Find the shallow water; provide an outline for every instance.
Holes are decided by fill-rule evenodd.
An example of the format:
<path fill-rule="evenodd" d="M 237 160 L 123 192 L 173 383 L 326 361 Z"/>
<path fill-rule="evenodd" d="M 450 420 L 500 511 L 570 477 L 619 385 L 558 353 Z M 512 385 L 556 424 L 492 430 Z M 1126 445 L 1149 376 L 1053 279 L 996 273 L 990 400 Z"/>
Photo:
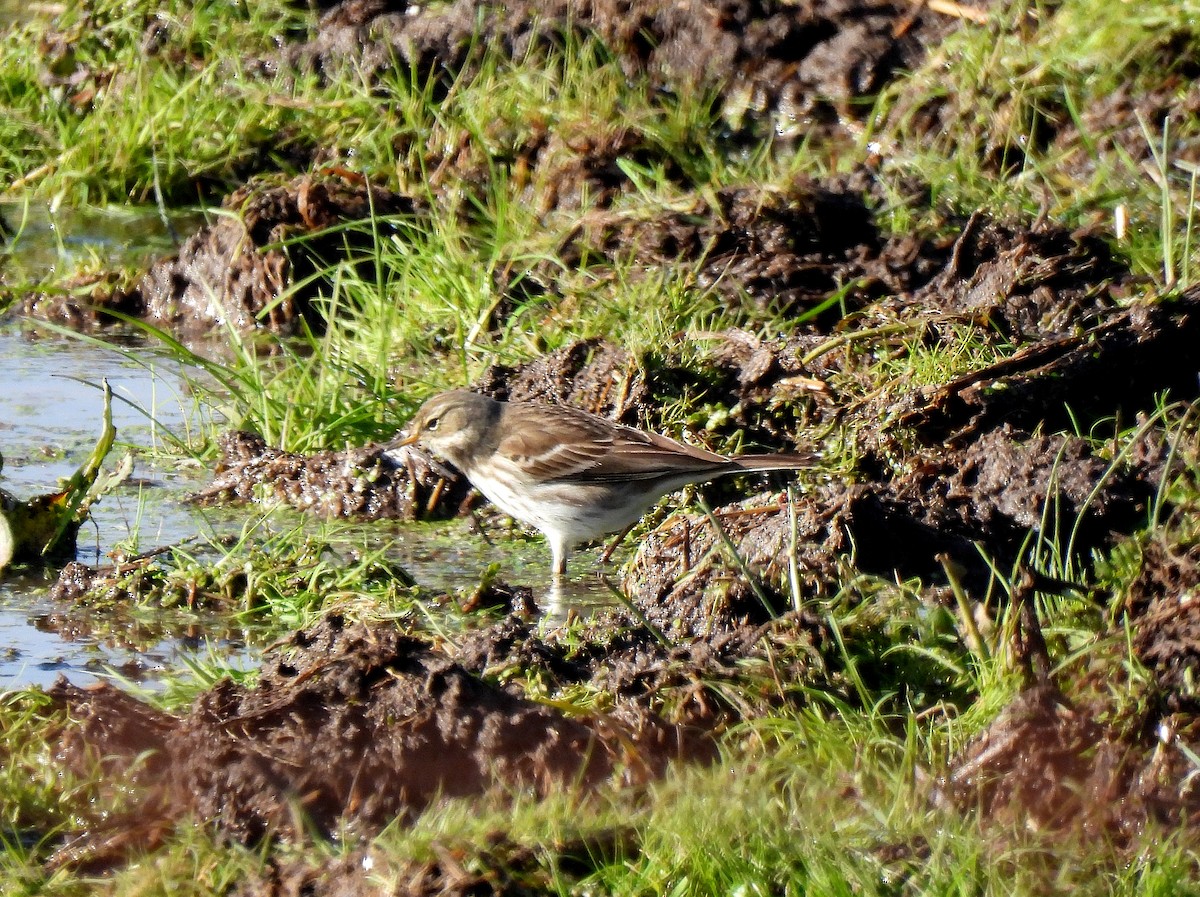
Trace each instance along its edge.
<path fill-rule="evenodd" d="M 146 447 L 158 444 L 170 433 L 183 435 L 202 424 L 186 385 L 171 362 L 156 360 L 151 349 L 131 341 L 135 360 L 105 346 L 11 322 L 0 328 L 0 452 L 4 458 L 0 487 L 24 499 L 53 490 L 59 478 L 69 477 L 90 452 L 101 429 L 102 379 L 112 386 L 117 443 L 104 466 L 111 470 L 128 445 Z M 233 628 L 229 614 L 162 611 L 154 618 L 69 606 L 47 598 L 51 580 L 28 575 L 0 581 L 0 689 L 50 685 L 60 673 L 80 685 L 115 673 L 152 687 L 157 679 L 195 659 L 204 662 L 215 657 L 244 669 L 256 661 L 253 633 Z M 364 538 L 380 546 L 390 541 L 389 557 L 410 571 L 422 586 L 454 595 L 470 593 L 490 564 L 498 564 L 503 582 L 529 586 L 549 623 L 561 622 L 571 614 L 587 615 L 616 602 L 598 573 L 615 574 L 616 566 L 597 568 L 598 550 L 573 553 L 569 580 L 555 585 L 549 576 L 550 550 L 538 539 L 523 542 L 497 532 L 494 539 L 467 520 L 432 526 L 377 523 Z M 198 533 L 237 532 L 247 514 L 238 511 L 206 510 L 181 501 L 211 478 L 209 470 L 186 472 L 153 469 L 139 458 L 130 481 L 93 507 L 92 518 L 80 531 L 76 559 L 91 566 L 107 565 L 115 548 L 135 553 L 186 541 Z M 303 516 L 284 511 L 283 529 L 304 521 Z"/>
<path fill-rule="evenodd" d="M 619 604 L 601 577 L 606 576 L 619 583 L 620 567 L 632 549 L 629 543 L 616 552 L 610 565 L 600 566 L 597 561 L 604 549 L 577 550 L 570 556 L 567 577 L 556 582 L 550 574 L 550 549 L 539 537 L 524 541 L 507 533 L 491 533 L 468 519 L 433 525 L 396 524 L 388 535 L 394 540 L 389 555 L 413 575 L 422 586 L 452 594 L 469 593 L 479 583 L 482 572 L 492 565 L 499 565 L 498 580 L 513 586 L 526 586 L 532 590 L 535 603 L 550 624 L 564 622 L 572 613 L 584 617 Z"/>
<path fill-rule="evenodd" d="M 101 429 L 101 381 L 107 377 L 114 393 L 113 417 L 118 443 L 104 465 L 111 470 L 123 453 L 123 445 L 152 446 L 169 430 L 180 434 L 197 425 L 196 411 L 182 380 L 169 364 L 154 361 L 148 352 L 139 364 L 112 350 L 71 338 L 43 333 L 11 324 L 0 328 L 0 452 L 5 457 L 0 486 L 23 499 L 53 490 L 59 478 L 71 475 L 90 452 Z M 89 681 L 113 667 L 134 678 L 154 677 L 155 672 L 180 665 L 188 657 L 206 658 L 210 654 L 241 656 L 245 644 L 222 623 L 201 618 L 156 621 L 103 620 L 103 632 L 70 618 L 69 609 L 48 600 L 49 582 L 35 575 L 0 580 L 0 689 L 47 684 L 62 672 L 78 683 Z M 181 495 L 196 488 L 202 476 L 150 469 L 139 459 L 131 480 L 93 507 L 92 520 L 80 530 L 77 560 L 90 565 L 104 564 L 115 547 L 138 551 L 183 541 L 204 527 L 203 513 L 179 501 Z M 212 638 L 197 637 L 197 631 L 212 633 Z"/>

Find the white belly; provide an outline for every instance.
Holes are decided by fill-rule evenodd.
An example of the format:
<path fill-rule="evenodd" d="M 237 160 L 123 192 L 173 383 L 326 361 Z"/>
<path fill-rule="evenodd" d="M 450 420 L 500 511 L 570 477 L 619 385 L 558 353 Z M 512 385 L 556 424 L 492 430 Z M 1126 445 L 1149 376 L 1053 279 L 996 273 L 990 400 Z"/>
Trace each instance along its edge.
<path fill-rule="evenodd" d="M 587 485 L 554 483 L 533 485 L 529 484 L 517 489 L 493 482 L 484 484 L 469 476 L 475 486 L 493 503 L 511 516 L 538 529 L 550 539 L 572 545 L 620 531 L 637 520 L 649 510 L 665 492 L 654 491 L 652 484 L 646 491 L 639 492 L 608 484 L 591 484 Z"/>

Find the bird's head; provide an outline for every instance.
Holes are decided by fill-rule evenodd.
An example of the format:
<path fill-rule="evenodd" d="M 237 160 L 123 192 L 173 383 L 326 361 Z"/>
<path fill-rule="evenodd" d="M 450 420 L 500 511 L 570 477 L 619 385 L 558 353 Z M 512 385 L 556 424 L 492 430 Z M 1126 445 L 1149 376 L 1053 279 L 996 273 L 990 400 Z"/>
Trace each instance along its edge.
<path fill-rule="evenodd" d="M 416 444 L 428 451 L 445 459 L 461 469 L 468 466 L 473 454 L 491 447 L 485 444 L 493 423 L 500 413 L 502 405 L 487 396 L 465 390 L 455 390 L 434 396 L 425 402 L 410 422 L 407 435 L 395 444 L 401 446 Z"/>

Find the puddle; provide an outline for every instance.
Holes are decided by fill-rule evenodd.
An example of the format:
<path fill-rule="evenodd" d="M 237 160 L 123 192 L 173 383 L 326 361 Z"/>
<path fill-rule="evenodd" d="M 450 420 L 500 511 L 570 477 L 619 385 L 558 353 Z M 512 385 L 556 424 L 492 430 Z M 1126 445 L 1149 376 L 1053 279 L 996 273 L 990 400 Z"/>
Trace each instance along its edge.
<path fill-rule="evenodd" d="M 0 449 L 5 461 L 0 486 L 22 498 L 52 490 L 59 478 L 69 476 L 90 453 L 101 427 L 101 380 L 107 378 L 114 392 L 113 417 L 119 440 L 106 465 L 110 467 L 121 454 L 121 444 L 150 447 L 168 430 L 182 434 L 196 425 L 194 405 L 178 375 L 147 353 L 139 363 L 86 342 L 11 326 L 0 327 Z M 204 661 L 210 652 L 236 656 L 245 652 L 245 640 L 226 634 L 228 625 L 191 616 L 190 622 L 138 624 L 128 620 L 107 622 L 107 633 L 84 632 L 65 618 L 69 609 L 47 600 L 48 581 L 27 575 L 0 581 L 0 689 L 49 684 L 61 672 L 79 684 L 91 681 L 113 667 L 131 678 L 153 678 L 155 672 L 178 666 L 191 656 Z M 194 489 L 205 474 L 197 472 L 195 482 L 177 472 L 152 470 L 139 458 L 131 481 L 94 507 L 91 521 L 80 530 L 77 560 L 90 565 L 107 563 L 109 552 L 120 546 L 135 552 L 181 541 L 204 529 L 203 513 L 174 499 Z"/>
<path fill-rule="evenodd" d="M 167 674 L 195 662 L 250 669 L 258 659 L 249 644 L 257 641 L 250 632 L 241 637 L 227 631 L 219 637 L 211 622 L 194 615 L 191 623 L 147 619 L 139 620 L 107 614 L 101 622 L 93 610 L 67 607 L 46 597 L 52 581 L 32 575 L 0 583 L 0 690 L 29 687 L 49 687 L 62 674 L 81 686 L 97 680 L 125 679 L 151 689 Z"/>
<path fill-rule="evenodd" d="M 570 555 L 568 577 L 556 583 L 550 573 L 550 549 L 538 538 L 524 543 L 496 534 L 494 542 L 489 542 L 490 533 L 475 526 L 470 521 L 456 520 L 445 523 L 425 525 L 398 524 L 387 535 L 394 540 L 389 556 L 407 570 L 424 586 L 454 595 L 468 593 L 478 585 L 482 573 L 492 564 L 499 565 L 498 579 L 511 586 L 530 588 L 537 605 L 550 624 L 562 622 L 573 613 L 584 617 L 620 604 L 601 577 L 606 575 L 616 584 L 620 582 L 622 566 L 636 544 L 631 538 L 615 553 L 610 563 L 602 566 L 597 563 L 604 547 L 587 550 L 577 549 Z"/>
<path fill-rule="evenodd" d="M 203 213 L 192 210 L 169 210 L 164 214 L 154 206 L 89 207 L 52 210 L 43 203 L 0 202 L 0 233 L 8 233 L 7 241 L 0 246 L 3 279 L 11 283 L 37 281 L 58 270 L 67 273 L 90 267 L 100 270 L 109 270 L 120 264 L 131 265 L 174 252 L 181 240 L 200 226 L 204 219 Z M 0 6 L 0 24 L 4 18 Z"/>

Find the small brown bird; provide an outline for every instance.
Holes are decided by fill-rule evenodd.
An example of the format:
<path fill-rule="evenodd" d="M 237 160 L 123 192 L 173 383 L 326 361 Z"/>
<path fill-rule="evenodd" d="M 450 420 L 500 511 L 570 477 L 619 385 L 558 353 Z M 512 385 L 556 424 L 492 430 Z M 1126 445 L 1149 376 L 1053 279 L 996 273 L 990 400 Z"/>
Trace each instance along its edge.
<path fill-rule="evenodd" d="M 813 456 L 798 454 L 724 456 L 565 406 L 500 401 L 466 390 L 455 390 L 431 397 L 414 416 L 407 435 L 392 446 L 418 445 L 454 464 L 487 498 L 511 516 L 541 530 L 551 546 L 554 575 L 565 574 L 567 554 L 576 544 L 625 529 L 637 520 L 663 496 L 682 487 L 732 473 L 800 469 L 812 466 Z"/>

